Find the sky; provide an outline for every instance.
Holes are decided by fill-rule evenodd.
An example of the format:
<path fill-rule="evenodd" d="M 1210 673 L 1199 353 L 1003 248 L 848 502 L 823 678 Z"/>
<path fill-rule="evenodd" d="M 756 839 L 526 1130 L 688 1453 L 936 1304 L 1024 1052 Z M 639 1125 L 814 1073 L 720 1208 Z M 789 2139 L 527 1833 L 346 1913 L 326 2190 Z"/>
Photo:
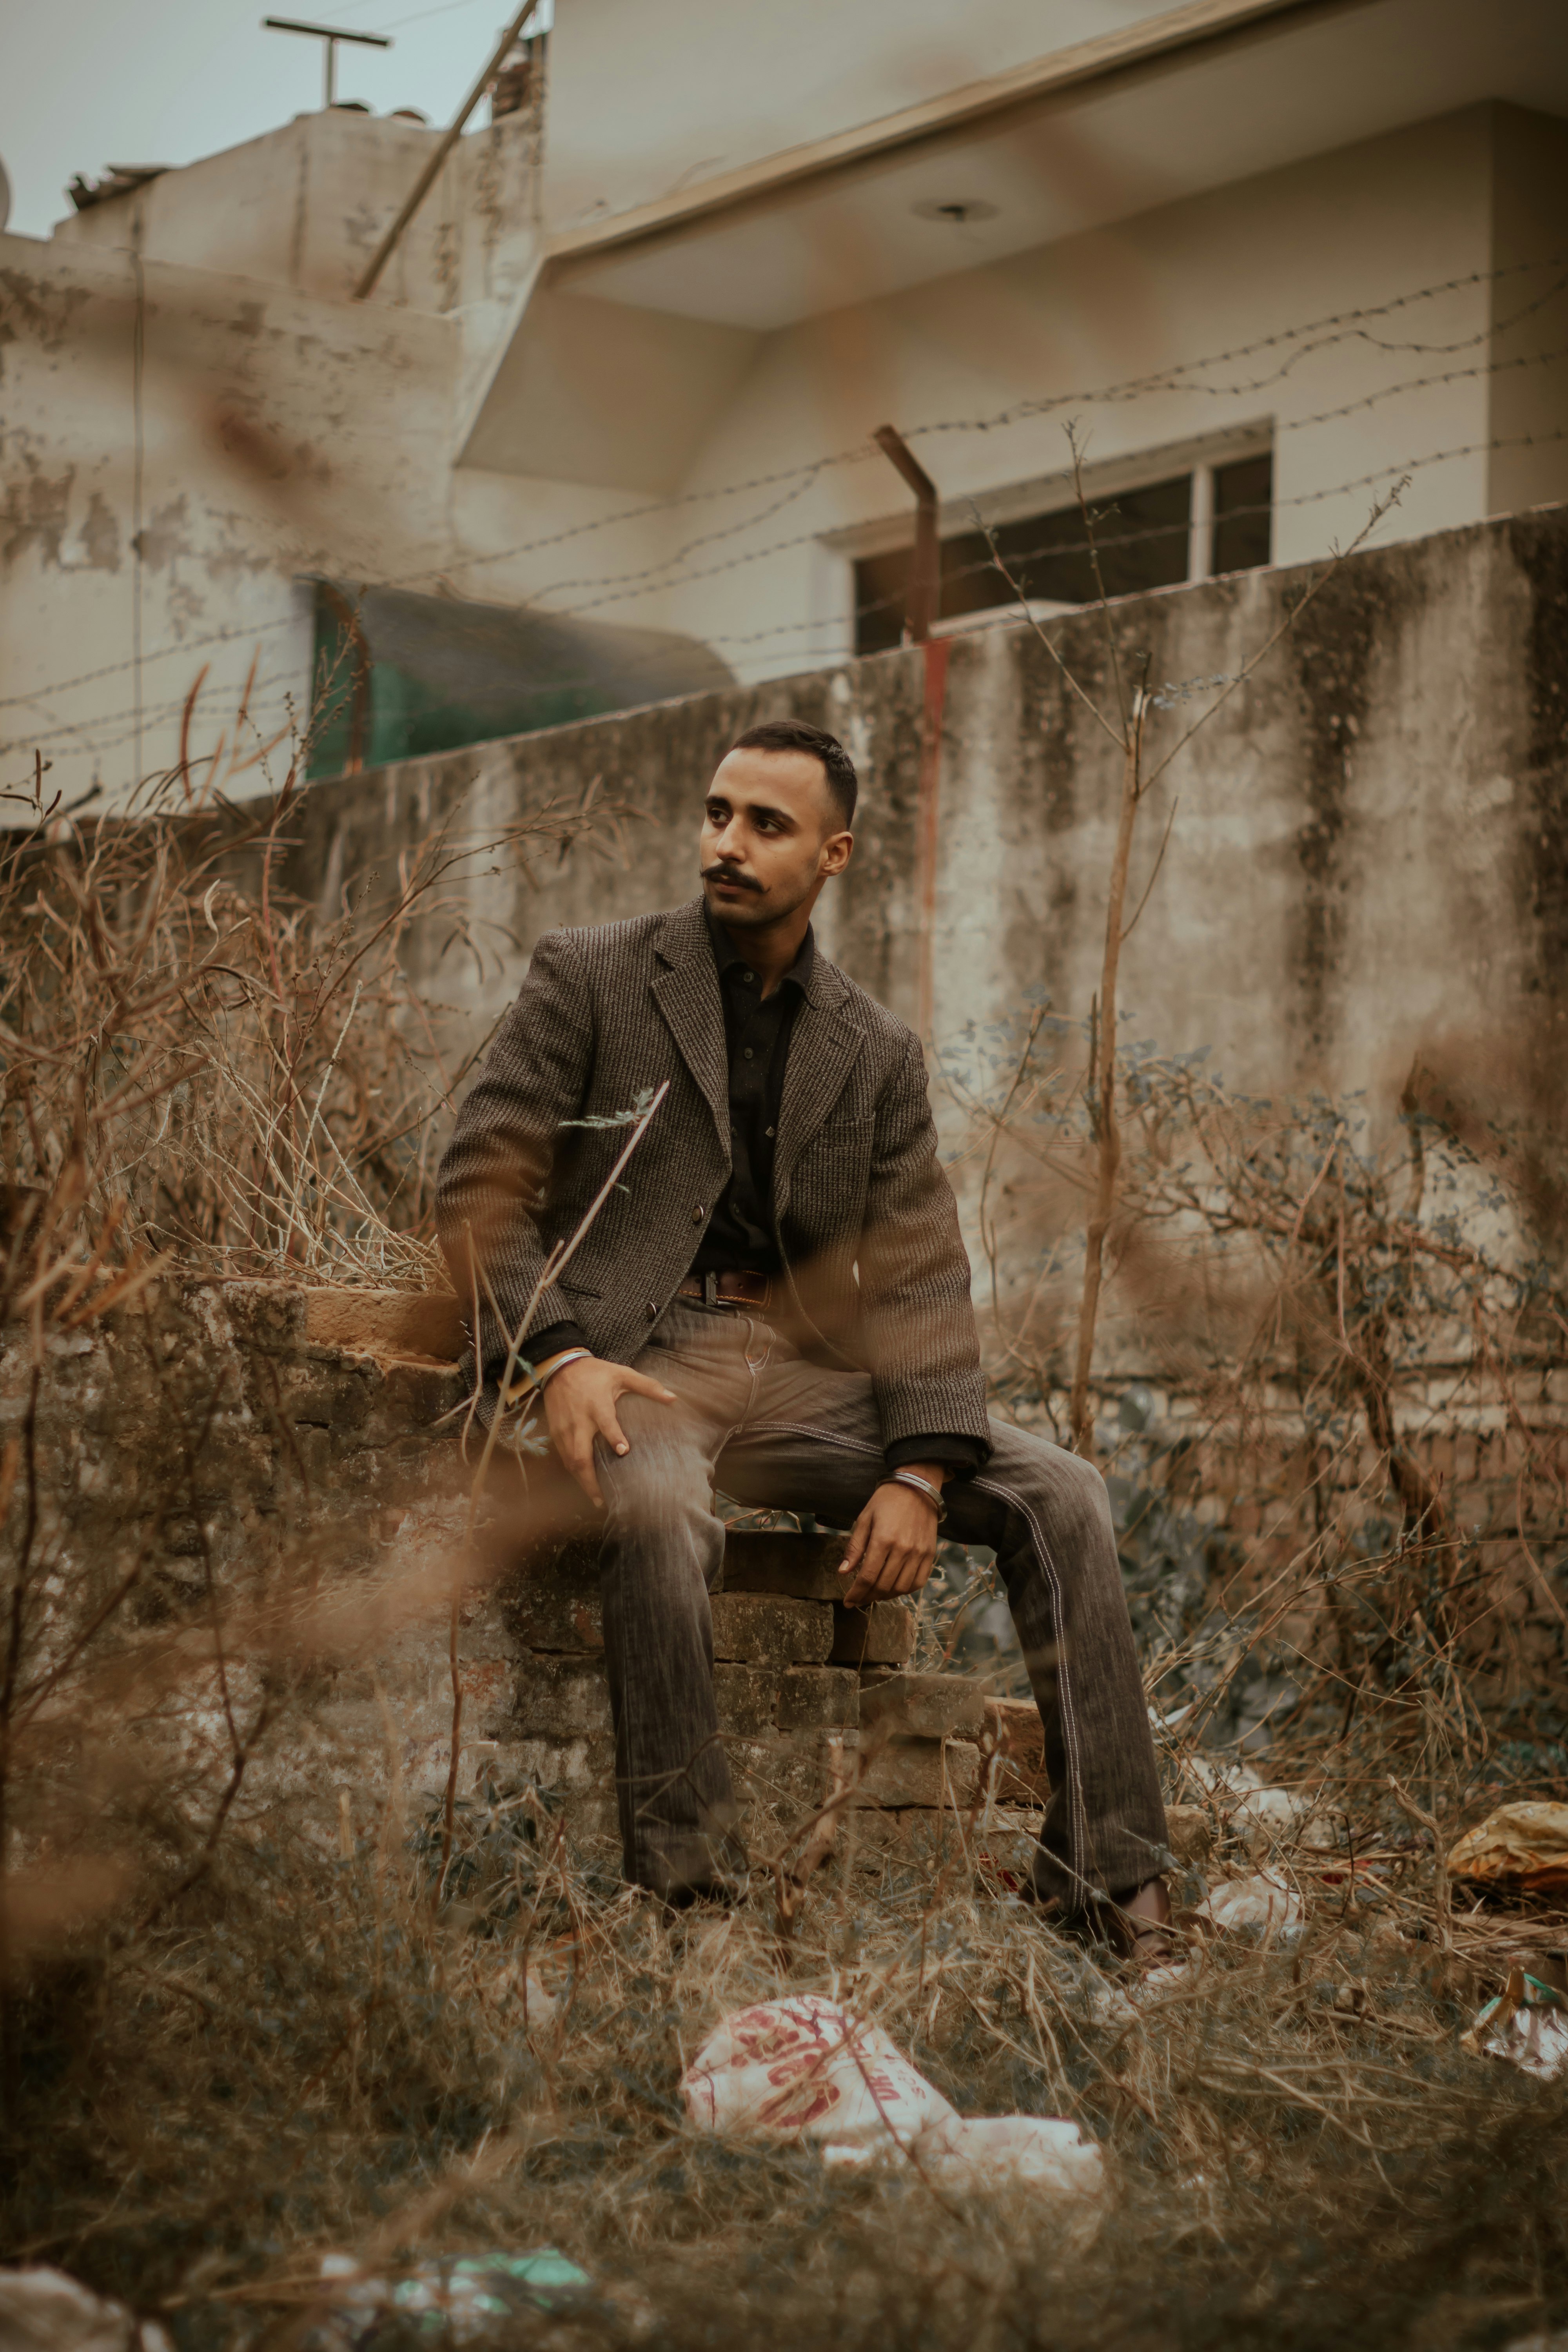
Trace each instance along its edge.
<path fill-rule="evenodd" d="M 331 0 L 320 8 L 303 0 L 0 0 L 0 157 L 12 184 L 11 231 L 41 236 L 71 208 L 64 189 L 77 172 L 94 179 L 106 164 L 183 164 L 268 131 L 322 102 L 322 43 L 260 27 L 270 12 L 393 36 L 388 52 L 342 45 L 338 51 L 338 96 L 364 101 L 378 112 L 412 105 L 440 123 L 454 114 L 507 20 L 506 0 Z"/>

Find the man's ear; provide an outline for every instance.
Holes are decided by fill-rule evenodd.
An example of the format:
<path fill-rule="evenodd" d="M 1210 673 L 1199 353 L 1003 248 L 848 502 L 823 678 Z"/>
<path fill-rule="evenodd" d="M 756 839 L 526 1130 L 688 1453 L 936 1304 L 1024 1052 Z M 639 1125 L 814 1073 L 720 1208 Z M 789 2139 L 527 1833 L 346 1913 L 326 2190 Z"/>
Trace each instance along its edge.
<path fill-rule="evenodd" d="M 844 831 L 828 837 L 822 847 L 820 870 L 825 877 L 833 877 L 844 871 L 850 860 L 854 845 L 854 836 L 849 831 Z"/>

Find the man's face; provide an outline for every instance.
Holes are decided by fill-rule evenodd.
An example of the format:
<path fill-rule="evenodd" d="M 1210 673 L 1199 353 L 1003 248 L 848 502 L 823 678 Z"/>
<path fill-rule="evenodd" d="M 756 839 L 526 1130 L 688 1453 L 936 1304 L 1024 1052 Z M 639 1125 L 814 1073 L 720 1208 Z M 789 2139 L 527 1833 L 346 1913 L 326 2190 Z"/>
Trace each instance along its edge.
<path fill-rule="evenodd" d="M 853 835 L 844 829 L 820 761 L 804 751 L 731 751 L 721 762 L 709 789 L 700 841 L 700 870 L 707 904 L 714 919 L 731 929 L 756 929 L 781 920 L 815 898 L 824 881 L 846 866 L 853 846 Z"/>

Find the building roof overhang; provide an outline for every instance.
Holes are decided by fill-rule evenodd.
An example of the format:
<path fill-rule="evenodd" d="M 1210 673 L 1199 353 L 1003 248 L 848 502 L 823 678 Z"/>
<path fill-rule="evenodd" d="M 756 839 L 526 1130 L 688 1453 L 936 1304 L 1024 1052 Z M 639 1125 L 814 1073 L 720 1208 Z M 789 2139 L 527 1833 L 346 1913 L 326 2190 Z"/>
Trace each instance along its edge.
<path fill-rule="evenodd" d="M 666 197 L 552 236 L 545 261 L 545 283 L 558 287 L 592 277 L 600 265 L 680 243 L 721 225 L 728 227 L 808 194 L 820 196 L 899 162 L 957 158 L 965 146 L 1027 123 L 1071 95 L 1183 58 L 1189 62 L 1286 18 L 1337 13 L 1365 0 L 1191 0 L 1163 16 L 1081 43 L 816 142 L 803 143 L 709 178 Z"/>
<path fill-rule="evenodd" d="M 476 414 L 468 462 L 653 490 L 678 478 L 765 334 L 976 268 L 1489 98 L 1568 114 L 1568 23 L 1555 0 L 1190 0 L 1173 11 L 816 142 L 789 149 L 658 201 L 555 235 L 547 244 L 533 299 Z M 628 367 L 644 393 L 641 417 L 617 454 L 572 385 L 587 349 L 625 384 Z"/>

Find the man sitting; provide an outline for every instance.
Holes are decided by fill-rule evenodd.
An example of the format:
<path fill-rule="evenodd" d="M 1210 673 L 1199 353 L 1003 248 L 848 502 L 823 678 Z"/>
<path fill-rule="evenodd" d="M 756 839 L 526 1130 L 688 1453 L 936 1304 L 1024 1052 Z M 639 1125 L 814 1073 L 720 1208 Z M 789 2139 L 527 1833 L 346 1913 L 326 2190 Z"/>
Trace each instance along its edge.
<path fill-rule="evenodd" d="M 1164 1814 L 1103 1480 L 1081 1459 L 986 1413 L 968 1265 L 951 1186 L 941 1166 L 919 1040 L 819 951 L 809 921 L 818 894 L 851 861 L 857 774 L 836 739 L 803 723 L 779 720 L 742 734 L 707 786 L 700 836 L 701 898 L 673 911 L 544 936 L 461 1111 L 439 1174 L 437 1223 L 460 1297 L 479 1296 L 480 1355 L 494 1382 L 553 1244 L 575 1232 L 626 1140 L 616 1115 L 666 1079 L 670 1087 L 626 1171 L 560 1280 L 543 1290 L 524 1343 L 555 1453 L 603 1517 L 603 1612 L 626 1874 L 673 1901 L 720 1890 L 739 1865 L 731 1780 L 715 1707 L 710 1602 L 725 1541 L 712 1492 L 853 1528 L 843 1568 L 848 1602 L 917 1591 L 932 1573 L 940 1526 L 960 1542 L 994 1548 L 1043 1718 L 1051 1797 L 1034 1866 L 1035 1892 L 1064 1925 L 1099 1926 L 1153 1957 L 1164 1948 Z"/>

